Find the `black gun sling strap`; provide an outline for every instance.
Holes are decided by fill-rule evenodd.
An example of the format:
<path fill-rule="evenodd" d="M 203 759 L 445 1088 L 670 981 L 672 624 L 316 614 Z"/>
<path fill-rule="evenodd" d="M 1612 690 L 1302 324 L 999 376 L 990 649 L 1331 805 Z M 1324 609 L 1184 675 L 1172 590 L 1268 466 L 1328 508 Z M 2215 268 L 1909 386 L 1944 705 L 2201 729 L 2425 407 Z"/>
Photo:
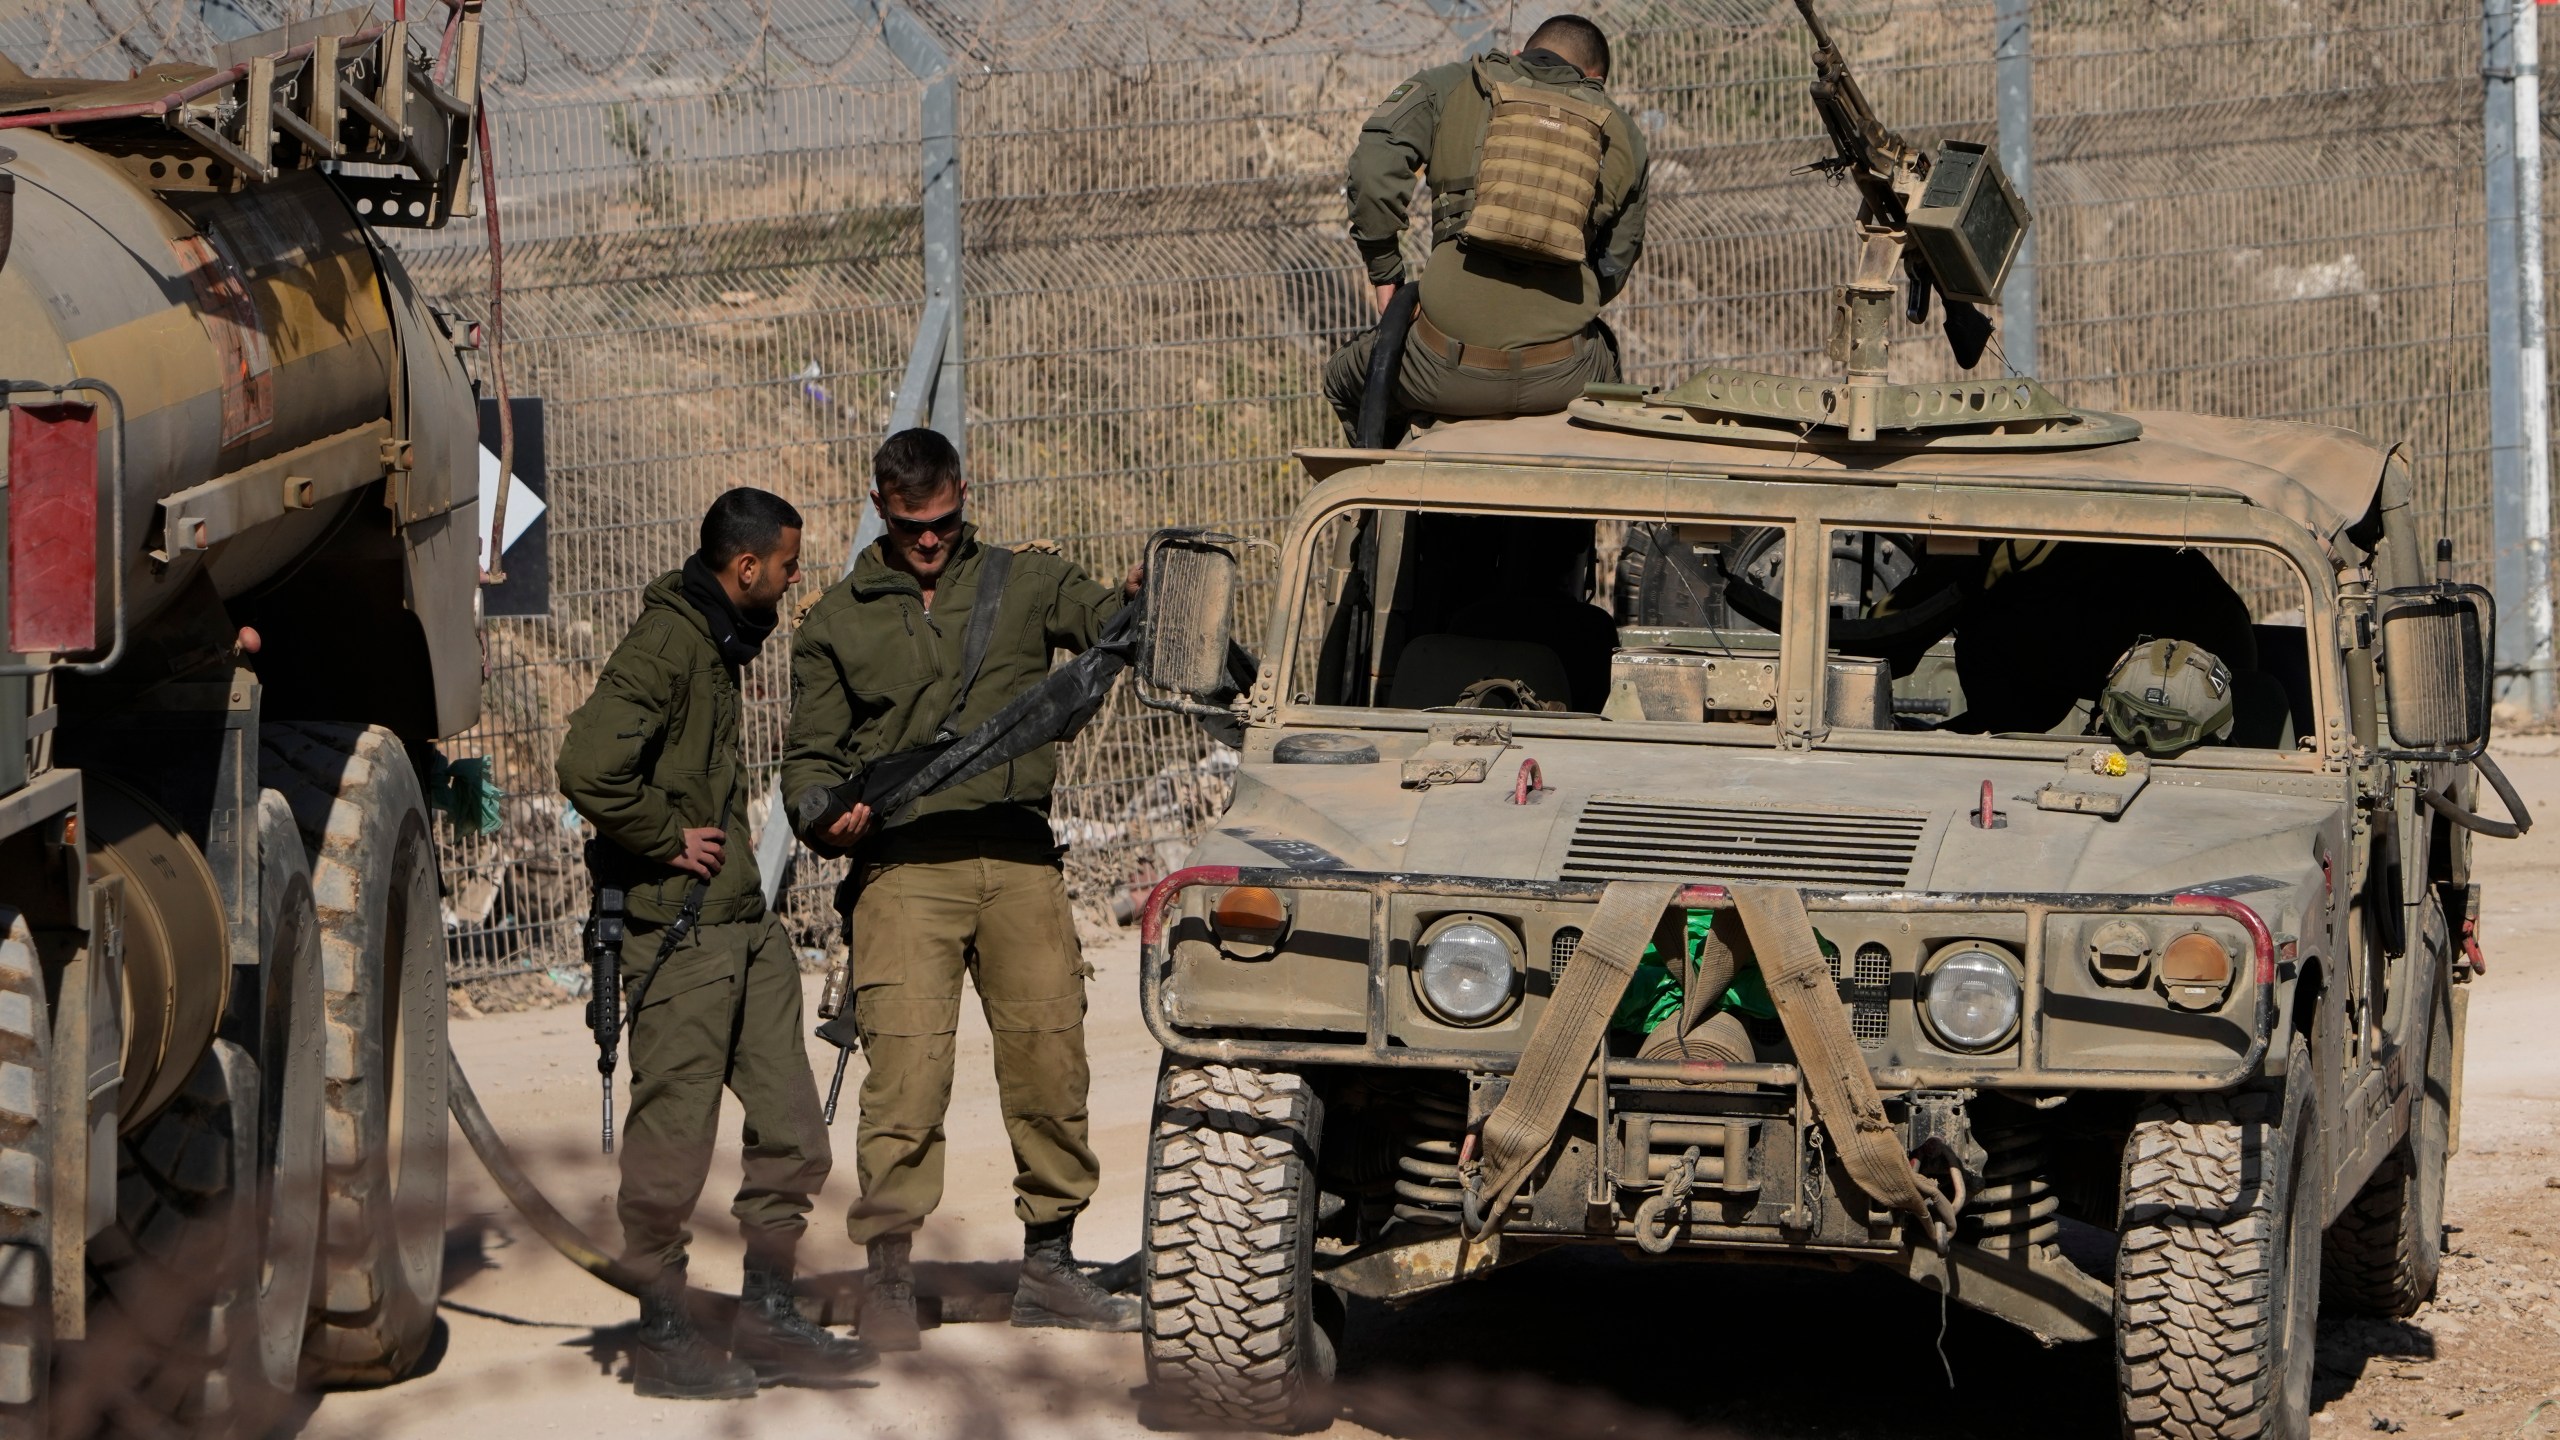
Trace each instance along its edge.
<path fill-rule="evenodd" d="M 987 654 L 998 617 L 998 611 L 1014 555 L 1001 546 L 985 546 L 980 578 L 963 634 L 959 676 L 948 709 L 937 728 L 936 743 L 947 742 L 958 735 L 953 728 L 966 705 Z"/>

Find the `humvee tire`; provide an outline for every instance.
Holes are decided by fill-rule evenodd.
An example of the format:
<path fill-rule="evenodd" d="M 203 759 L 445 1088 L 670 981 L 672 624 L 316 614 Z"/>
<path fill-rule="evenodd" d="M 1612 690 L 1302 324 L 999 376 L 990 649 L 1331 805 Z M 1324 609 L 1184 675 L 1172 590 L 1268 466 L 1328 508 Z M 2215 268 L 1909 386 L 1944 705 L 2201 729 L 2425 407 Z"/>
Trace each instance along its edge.
<path fill-rule="evenodd" d="M 2144 1108 L 2125 1146 L 2115 1304 L 2119 1406 L 2128 1440 L 2221 1440 L 2225 1437 L 2301 1440 L 2308 1436 L 2322 1237 L 2322 1138 L 2308 1043 L 2296 1038 L 2283 1091 L 2165 1097 Z"/>
<path fill-rule="evenodd" d="M 2421 953 L 2431 959 L 2420 972 L 2431 976 L 2430 1009 L 2421 1084 L 2405 1138 L 2382 1163 L 2328 1231 L 2324 1252 L 2325 1296 L 2353 1311 L 2385 1317 L 2409 1316 L 2435 1295 L 2442 1265 L 2444 1192 L 2451 1117 L 2452 1061 L 2451 997 L 2447 987 L 2449 932 L 2440 904 L 2430 901 L 2422 916 Z"/>
<path fill-rule="evenodd" d="M 1171 1426 L 1284 1430 L 1322 1420 L 1334 1363 L 1334 1339 L 1319 1322 L 1312 1268 L 1318 1196 L 1313 1167 L 1321 1124 L 1320 1107 L 1305 1077 L 1285 1070 L 1183 1063 L 1168 1056 L 1161 1071 L 1148 1158 L 1143 1289 L 1151 1422 Z"/>
<path fill-rule="evenodd" d="M 43 1122 L 49 1083 L 50 1037 L 44 1019 L 48 1012 L 32 934 L 17 910 L 0 904 L 0 1440 L 42 1440 L 49 1432 L 44 1399 L 51 1358 L 53 1300 L 49 1240 L 52 1144 Z"/>
<path fill-rule="evenodd" d="M 397 739 L 383 728 L 296 721 L 263 726 L 264 775 L 285 795 L 311 856 L 327 1012 L 324 1214 L 319 1273 L 303 1353 L 303 1379 L 316 1386 L 378 1384 L 400 1379 L 420 1360 L 433 1334 L 441 1278 L 446 1176 L 446 986 L 435 857 L 417 775 Z"/>

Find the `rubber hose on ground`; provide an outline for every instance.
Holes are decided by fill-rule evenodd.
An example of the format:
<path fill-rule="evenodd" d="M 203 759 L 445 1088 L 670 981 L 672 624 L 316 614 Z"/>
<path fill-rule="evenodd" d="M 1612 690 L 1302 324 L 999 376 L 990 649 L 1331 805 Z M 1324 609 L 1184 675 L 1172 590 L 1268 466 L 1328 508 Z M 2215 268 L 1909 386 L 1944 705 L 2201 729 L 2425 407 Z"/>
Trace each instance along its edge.
<path fill-rule="evenodd" d="M 449 1107 L 454 1120 L 507 1200 L 554 1249 L 604 1282 L 636 1297 L 644 1287 L 644 1278 L 614 1258 L 557 1209 L 522 1170 L 484 1111 L 457 1058 L 448 1050 Z"/>

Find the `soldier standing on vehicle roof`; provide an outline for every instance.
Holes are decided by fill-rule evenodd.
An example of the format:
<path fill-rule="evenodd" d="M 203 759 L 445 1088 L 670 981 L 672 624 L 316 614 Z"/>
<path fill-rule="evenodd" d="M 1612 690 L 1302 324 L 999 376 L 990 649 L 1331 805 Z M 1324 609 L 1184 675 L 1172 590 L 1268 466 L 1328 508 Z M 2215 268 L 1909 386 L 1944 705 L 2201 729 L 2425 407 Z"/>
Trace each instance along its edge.
<path fill-rule="evenodd" d="M 1592 21 L 1568 14 L 1543 22 L 1516 55 L 1491 54 L 1422 71 L 1397 86 L 1365 123 L 1349 164 L 1350 226 L 1382 312 L 1407 272 L 1400 246 L 1418 170 L 1432 188 L 1432 248 L 1399 372 L 1400 405 L 1412 413 L 1461 417 L 1557 412 L 1593 381 L 1618 381 L 1621 371 L 1615 336 L 1596 315 L 1624 286 L 1642 250 L 1647 162 L 1642 135 L 1602 86 L 1610 67 L 1608 39 Z M 1325 368 L 1325 391 L 1348 431 L 1355 428 L 1377 332 L 1372 329 L 1335 354 Z"/>
<path fill-rule="evenodd" d="M 865 1338 L 884 1350 L 917 1346 L 909 1239 L 943 1195 L 945 1133 L 963 974 L 975 980 L 992 1034 L 994 1066 L 1015 1163 L 1016 1212 L 1027 1228 L 1013 1323 L 1120 1331 L 1138 1328 L 1137 1303 L 1107 1293 L 1075 1265 L 1070 1232 L 1098 1184 L 1098 1163 L 1088 1139 L 1084 964 L 1048 813 L 1057 752 L 1048 744 L 888 815 L 812 795 L 970 731 L 1045 678 L 1054 649 L 1085 650 L 1140 585 L 1136 568 L 1115 591 L 1050 552 L 987 545 L 962 517 L 968 492 L 957 451 L 938 433 L 913 428 L 891 436 L 874 457 L 874 496 L 886 533 L 804 616 L 793 649 L 794 702 L 781 778 L 803 838 L 822 853 L 854 855 L 839 907 L 850 912 L 851 1012 L 870 1065 L 861 1090 L 856 1160 L 862 1196 L 847 1218 L 851 1238 L 868 1246 L 869 1284 L 860 1321 Z"/>
<path fill-rule="evenodd" d="M 758 489 L 735 488 L 718 497 L 701 522 L 699 551 L 646 588 L 641 614 L 609 658 L 588 701 L 573 716 L 556 766 L 560 788 L 600 836 L 589 852 L 601 888 L 625 893 L 628 919 L 620 967 L 631 1021 L 632 1086 L 618 1203 L 628 1265 L 654 1279 L 645 1295 L 632 1375 L 644 1396 L 725 1399 L 754 1394 L 759 1380 L 829 1380 L 872 1362 L 871 1348 L 808 1323 L 792 1307 L 793 1255 L 832 1160 L 803 1040 L 800 973 L 787 933 L 764 905 L 753 849 L 724 843 L 745 829 L 740 676 L 776 625 L 776 604 L 798 577 L 802 516 L 782 498 Z M 732 1206 L 747 1247 L 741 1302 L 726 1348 L 697 1331 L 684 1303 L 690 1216 L 709 1169 L 724 1084 L 744 1106 L 743 1183 Z"/>

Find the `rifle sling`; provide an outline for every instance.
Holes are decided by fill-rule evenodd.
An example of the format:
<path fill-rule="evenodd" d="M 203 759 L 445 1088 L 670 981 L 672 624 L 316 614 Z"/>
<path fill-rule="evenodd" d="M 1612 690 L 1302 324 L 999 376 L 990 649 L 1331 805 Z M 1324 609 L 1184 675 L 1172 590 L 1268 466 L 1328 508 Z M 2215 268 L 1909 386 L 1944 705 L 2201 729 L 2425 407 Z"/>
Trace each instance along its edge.
<path fill-rule="evenodd" d="M 937 740 L 946 742 L 957 735 L 952 728 L 965 708 L 989 648 L 1014 554 L 1001 546 L 985 545 L 978 585 L 964 630 L 958 681 L 947 711 L 937 726 Z"/>
<path fill-rule="evenodd" d="M 639 982 L 624 1018 L 624 1024 L 635 1033 L 639 1014 L 654 979 L 674 952 L 695 927 L 707 900 L 712 877 L 697 877 L 688 887 L 677 916 L 665 929 L 657 956 L 649 971 Z M 732 769 L 732 776 L 713 820 L 725 828 L 743 766 L 742 760 Z"/>

